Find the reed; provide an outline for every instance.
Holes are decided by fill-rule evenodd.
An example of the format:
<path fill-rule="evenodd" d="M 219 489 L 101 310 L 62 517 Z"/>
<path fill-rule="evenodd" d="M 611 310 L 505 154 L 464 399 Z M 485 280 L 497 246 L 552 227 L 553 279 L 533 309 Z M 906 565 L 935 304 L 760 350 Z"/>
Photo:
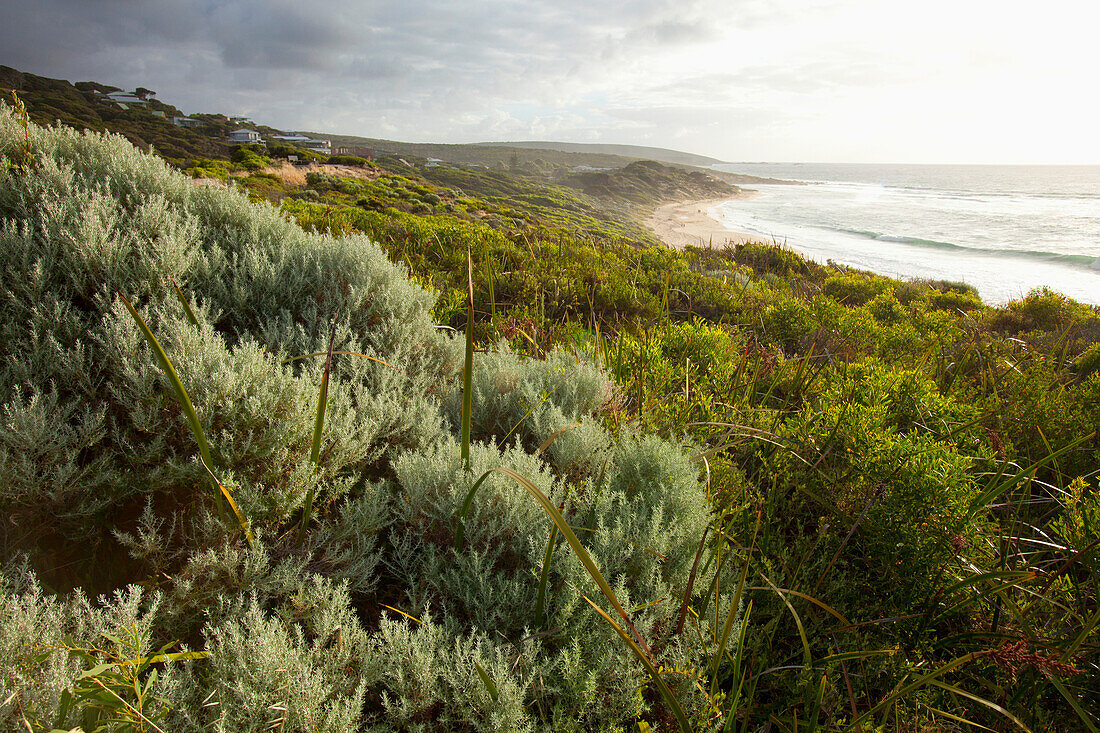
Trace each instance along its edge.
<path fill-rule="evenodd" d="M 330 330 L 329 344 L 320 384 L 311 444 L 310 461 L 319 468 L 320 464 L 325 416 L 328 402 L 328 389 L 332 363 L 336 330 L 336 321 L 334 317 Z M 316 485 L 311 483 L 306 495 L 299 525 L 299 541 L 304 540 L 309 523 L 311 519 Z"/>

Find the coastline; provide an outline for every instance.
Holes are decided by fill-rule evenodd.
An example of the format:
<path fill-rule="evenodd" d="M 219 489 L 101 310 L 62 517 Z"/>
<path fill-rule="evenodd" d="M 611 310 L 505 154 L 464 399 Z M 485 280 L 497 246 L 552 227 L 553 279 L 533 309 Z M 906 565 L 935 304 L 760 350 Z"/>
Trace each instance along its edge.
<path fill-rule="evenodd" d="M 708 213 L 710 208 L 726 201 L 751 198 L 758 194 L 752 191 L 742 191 L 739 195 L 708 199 L 679 201 L 660 206 L 648 217 L 645 223 L 665 245 L 673 249 L 682 250 L 688 246 L 712 247 L 761 240 L 759 235 L 729 229 Z"/>

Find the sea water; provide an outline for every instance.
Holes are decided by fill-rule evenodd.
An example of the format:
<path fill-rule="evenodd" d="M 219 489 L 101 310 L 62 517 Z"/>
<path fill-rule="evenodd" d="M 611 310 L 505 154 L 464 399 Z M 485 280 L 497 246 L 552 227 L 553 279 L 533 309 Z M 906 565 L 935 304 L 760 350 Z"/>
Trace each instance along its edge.
<path fill-rule="evenodd" d="M 744 186 L 759 192 L 756 197 L 729 201 L 711 208 L 710 214 L 732 230 L 759 235 L 763 240 L 780 242 L 820 262 L 833 261 L 894 277 L 956 280 L 974 285 L 987 303 L 1005 303 L 1043 285 L 1089 304 L 1100 305 L 1100 166 L 1016 166 L 800 164 L 745 164 L 716 164 L 717 170 L 799 182 L 804 185 L 753 184 Z"/>

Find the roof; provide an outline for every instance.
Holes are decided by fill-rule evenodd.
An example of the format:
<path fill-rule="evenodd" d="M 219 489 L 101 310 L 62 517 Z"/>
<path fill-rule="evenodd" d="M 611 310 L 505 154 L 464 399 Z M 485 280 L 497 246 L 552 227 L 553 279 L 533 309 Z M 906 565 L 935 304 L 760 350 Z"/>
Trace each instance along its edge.
<path fill-rule="evenodd" d="M 259 135 L 259 133 L 253 130 L 242 128 L 233 131 L 229 134 L 246 133 Z"/>

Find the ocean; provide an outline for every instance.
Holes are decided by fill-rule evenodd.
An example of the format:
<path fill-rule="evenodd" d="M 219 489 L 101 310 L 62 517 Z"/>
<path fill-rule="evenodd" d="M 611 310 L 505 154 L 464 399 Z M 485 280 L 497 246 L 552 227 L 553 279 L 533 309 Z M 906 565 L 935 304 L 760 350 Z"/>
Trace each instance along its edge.
<path fill-rule="evenodd" d="M 728 228 L 781 242 L 819 262 L 830 260 L 895 277 L 957 280 L 974 285 L 987 303 L 1002 304 L 1043 285 L 1083 302 L 1100 305 L 1100 166 L 873 165 L 865 164 L 748 164 L 716 164 L 716 170 L 801 182 L 807 185 L 745 184 L 760 194 L 752 198 L 728 201 L 710 209 L 710 214 Z"/>

